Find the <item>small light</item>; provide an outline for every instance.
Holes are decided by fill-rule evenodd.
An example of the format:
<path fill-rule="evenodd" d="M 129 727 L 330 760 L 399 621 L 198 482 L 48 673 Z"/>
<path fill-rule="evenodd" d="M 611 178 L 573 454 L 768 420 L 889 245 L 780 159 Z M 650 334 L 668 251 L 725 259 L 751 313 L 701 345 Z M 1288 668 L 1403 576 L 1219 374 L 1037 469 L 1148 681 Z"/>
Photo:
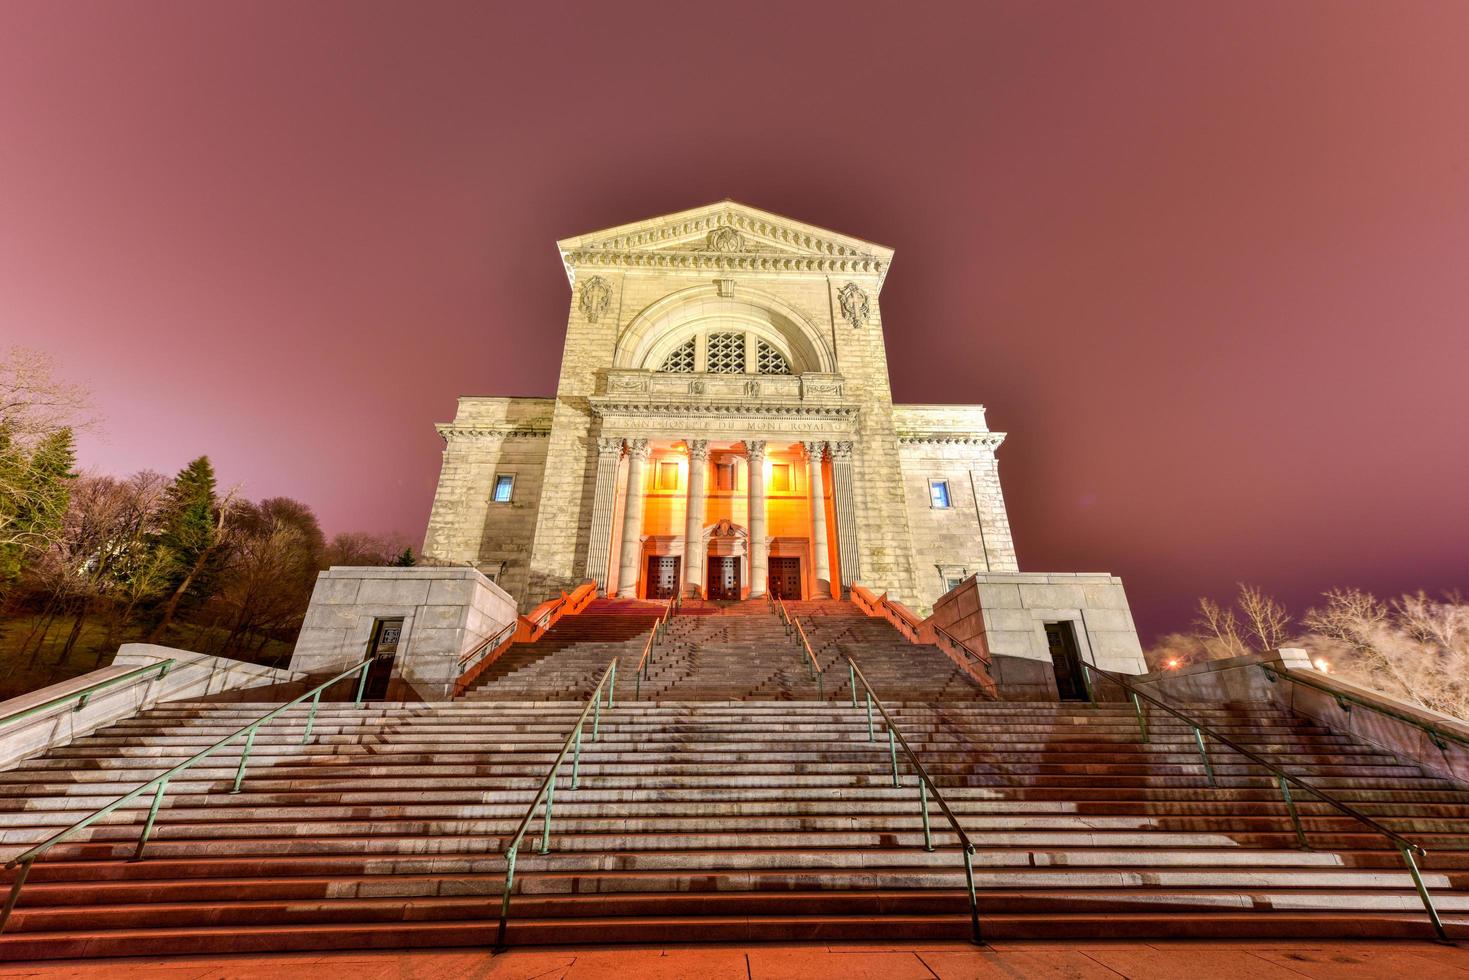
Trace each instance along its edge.
<path fill-rule="evenodd" d="M 1318 658 L 1313 662 L 1313 666 L 1319 671 L 1323 673 L 1329 673 L 1331 667 L 1330 662 L 1323 658 Z"/>
<path fill-rule="evenodd" d="M 1169 659 L 1165 664 L 1166 669 L 1176 669 L 1179 665 L 1179 661 L 1176 659 Z"/>

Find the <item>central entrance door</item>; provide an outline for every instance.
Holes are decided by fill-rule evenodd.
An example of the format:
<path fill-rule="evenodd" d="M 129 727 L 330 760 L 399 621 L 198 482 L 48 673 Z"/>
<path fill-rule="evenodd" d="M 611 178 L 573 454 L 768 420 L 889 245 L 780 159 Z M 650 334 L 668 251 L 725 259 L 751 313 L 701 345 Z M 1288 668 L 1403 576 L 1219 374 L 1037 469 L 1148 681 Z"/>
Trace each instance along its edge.
<path fill-rule="evenodd" d="M 739 557 L 733 556 L 713 556 L 708 559 L 708 597 L 712 600 L 728 600 L 737 601 L 741 598 L 740 565 Z"/>
<path fill-rule="evenodd" d="M 1088 701 L 1073 625 L 1070 621 L 1045 624 L 1046 635 L 1059 697 L 1063 701 Z"/>
<path fill-rule="evenodd" d="M 798 600 L 802 598 L 800 557 L 770 557 L 768 561 L 770 589 L 773 599 Z"/>
<path fill-rule="evenodd" d="M 681 559 L 676 556 L 659 556 L 655 555 L 648 558 L 646 584 L 646 597 L 650 599 L 671 599 L 677 594 Z"/>

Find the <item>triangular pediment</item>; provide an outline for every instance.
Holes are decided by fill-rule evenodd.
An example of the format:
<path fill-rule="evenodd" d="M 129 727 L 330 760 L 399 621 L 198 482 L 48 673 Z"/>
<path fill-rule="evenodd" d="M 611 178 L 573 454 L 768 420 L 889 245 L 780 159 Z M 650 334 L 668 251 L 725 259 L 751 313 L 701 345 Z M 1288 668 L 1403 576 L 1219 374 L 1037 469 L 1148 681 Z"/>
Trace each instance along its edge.
<path fill-rule="evenodd" d="M 642 266 L 649 262 L 725 266 L 736 269 L 775 265 L 787 269 L 793 266 L 822 272 L 828 265 L 839 270 L 885 274 L 893 252 L 888 248 L 728 200 L 691 210 L 652 218 L 563 240 L 557 243 L 570 274 L 576 265 L 589 260 L 598 264 Z"/>

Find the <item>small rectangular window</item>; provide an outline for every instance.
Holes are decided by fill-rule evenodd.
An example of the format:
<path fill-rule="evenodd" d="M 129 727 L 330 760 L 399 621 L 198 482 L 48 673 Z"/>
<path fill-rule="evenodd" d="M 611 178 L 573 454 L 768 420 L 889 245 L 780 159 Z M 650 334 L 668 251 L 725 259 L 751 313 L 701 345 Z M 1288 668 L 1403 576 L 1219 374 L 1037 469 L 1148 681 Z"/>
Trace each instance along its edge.
<path fill-rule="evenodd" d="M 716 489 L 720 491 L 735 491 L 735 463 L 731 461 L 722 461 L 715 464 Z"/>
<path fill-rule="evenodd" d="M 946 509 L 951 506 L 950 499 L 949 486 L 947 480 L 929 480 L 930 488 L 931 506 L 937 509 Z"/>
<path fill-rule="evenodd" d="M 952 591 L 962 585 L 965 580 L 961 577 L 946 577 L 945 582 L 947 591 Z"/>
<path fill-rule="evenodd" d="M 675 462 L 660 462 L 658 473 L 658 488 L 665 490 L 673 490 L 678 489 L 679 464 Z"/>
<path fill-rule="evenodd" d="M 775 492 L 789 492 L 793 489 L 791 483 L 791 465 L 784 463 L 776 463 L 771 466 L 771 490 Z"/>
<path fill-rule="evenodd" d="M 497 475 L 492 500 L 499 503 L 510 502 L 512 498 L 514 479 L 514 475 Z"/>

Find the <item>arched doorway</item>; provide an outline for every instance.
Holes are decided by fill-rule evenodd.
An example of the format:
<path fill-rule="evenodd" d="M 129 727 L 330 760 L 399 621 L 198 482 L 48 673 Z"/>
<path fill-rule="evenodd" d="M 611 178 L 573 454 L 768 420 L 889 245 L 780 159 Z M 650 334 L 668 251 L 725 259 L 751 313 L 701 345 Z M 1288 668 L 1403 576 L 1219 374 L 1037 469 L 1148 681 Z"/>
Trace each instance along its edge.
<path fill-rule="evenodd" d="M 725 518 L 706 527 L 703 533 L 703 541 L 706 566 L 706 595 L 708 599 L 732 601 L 743 598 L 743 591 L 748 581 L 748 531 Z"/>

